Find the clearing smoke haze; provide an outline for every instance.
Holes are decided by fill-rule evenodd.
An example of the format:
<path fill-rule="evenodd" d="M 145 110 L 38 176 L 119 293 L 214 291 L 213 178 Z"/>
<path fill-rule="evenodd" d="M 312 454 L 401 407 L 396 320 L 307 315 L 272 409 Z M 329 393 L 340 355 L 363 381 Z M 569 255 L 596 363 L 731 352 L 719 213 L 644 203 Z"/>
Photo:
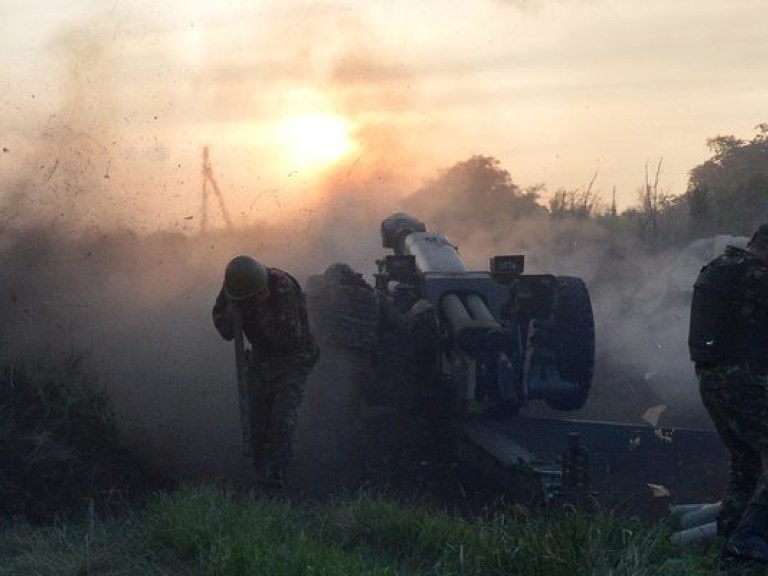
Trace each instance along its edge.
<path fill-rule="evenodd" d="M 0 4 L 0 319 L 0 352 L 26 355 L 77 352 L 110 396 L 123 437 L 155 460 L 194 476 L 249 478 L 253 471 L 242 456 L 233 347 L 215 332 L 210 313 L 227 261 L 243 252 L 292 273 L 303 286 L 333 262 L 346 262 L 372 281 L 382 249 L 379 224 L 394 212 L 407 211 L 450 238 L 471 270 L 486 270 L 490 256 L 523 254 L 526 273 L 582 277 L 590 292 L 596 332 L 595 378 L 587 405 L 574 416 L 638 423 L 646 411 L 664 406 L 663 425 L 707 425 L 686 347 L 691 286 L 702 263 L 749 230 L 702 217 L 701 227 L 691 229 L 686 204 L 665 213 L 664 198 L 686 193 L 690 171 L 712 156 L 706 140 L 721 134 L 748 139 L 765 119 L 768 3 L 764 1 L 452 0 L 341 2 L 258 1 L 186 2 L 35 0 Z M 344 384 L 332 369 L 345 366 L 327 353 L 309 381 L 299 425 L 299 452 L 334 445 L 332 396 Z M 738 224 L 757 213 L 756 202 L 733 203 Z M 636 213 L 641 191 L 650 180 L 656 200 Z M 617 211 L 608 212 L 614 192 Z"/>
<path fill-rule="evenodd" d="M 660 185 L 671 195 L 685 192 L 689 170 L 707 158 L 706 139 L 722 133 L 746 137 L 763 118 L 768 92 L 762 72 L 768 41 L 763 29 L 768 6 L 760 0 L 675 2 L 586 0 L 445 2 L 222 2 L 75 1 L 35 0 L 22 6 L 6 2 L 0 9 L 0 64 L 4 70 L 0 102 L 3 119 L 0 183 L 4 205 L 28 202 L 35 211 L 97 226 L 117 222 L 143 232 L 164 228 L 193 231 L 201 225 L 202 147 L 210 147 L 210 165 L 235 226 L 302 213 L 324 200 L 318 185 L 333 172 L 337 177 L 388 180 L 387 194 L 409 193 L 439 169 L 477 153 L 495 156 L 521 187 L 545 184 L 549 190 L 585 188 L 596 173 L 594 187 L 606 201 L 615 189 L 619 209 L 635 205 L 647 162 L 665 161 Z M 207 222 L 222 225 L 218 211 Z"/>

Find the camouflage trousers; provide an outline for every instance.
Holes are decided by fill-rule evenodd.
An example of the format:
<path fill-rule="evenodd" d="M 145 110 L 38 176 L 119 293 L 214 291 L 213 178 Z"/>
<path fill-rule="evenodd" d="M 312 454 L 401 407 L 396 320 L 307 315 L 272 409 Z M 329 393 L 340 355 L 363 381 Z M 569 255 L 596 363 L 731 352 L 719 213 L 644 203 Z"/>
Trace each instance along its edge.
<path fill-rule="evenodd" d="M 294 452 L 296 440 L 296 428 L 299 408 L 303 400 L 308 373 L 305 367 L 297 367 L 272 378 L 264 379 L 251 374 L 249 394 L 250 405 L 251 443 L 254 465 L 259 476 L 259 482 L 271 488 L 281 488 L 285 480 L 286 471 Z"/>
<path fill-rule="evenodd" d="M 701 398 L 729 455 L 729 477 L 718 522 L 718 533 L 726 537 L 732 532 L 748 504 L 752 503 L 768 507 L 768 472 L 763 467 L 768 464 L 768 374 L 751 369 L 746 363 L 697 369 Z"/>

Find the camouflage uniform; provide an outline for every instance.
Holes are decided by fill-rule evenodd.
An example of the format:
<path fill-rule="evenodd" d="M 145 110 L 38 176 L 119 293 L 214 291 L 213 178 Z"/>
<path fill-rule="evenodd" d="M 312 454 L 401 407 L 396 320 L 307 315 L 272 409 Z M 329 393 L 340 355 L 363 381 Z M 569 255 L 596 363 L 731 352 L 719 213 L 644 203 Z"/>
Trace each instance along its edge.
<path fill-rule="evenodd" d="M 251 438 L 254 462 L 264 484 L 280 487 L 284 481 L 285 471 L 294 451 L 298 408 L 303 400 L 307 376 L 319 358 L 319 350 L 309 327 L 305 297 L 298 284 L 289 274 L 276 268 L 268 268 L 269 297 L 264 303 L 255 304 L 246 299 L 241 302 L 243 332 L 253 348 L 247 355 L 251 424 Z M 233 318 L 229 308 L 230 302 L 223 287 L 215 302 L 212 314 L 215 327 L 226 341 L 234 338 Z"/>
<path fill-rule="evenodd" d="M 699 382 L 701 398 L 729 454 L 730 466 L 728 482 L 718 523 L 718 532 L 725 536 L 731 535 L 749 504 L 768 508 L 768 473 L 762 466 L 768 462 L 768 266 L 750 251 L 728 246 L 723 254 L 704 267 L 697 278 L 691 310 L 689 346 Z"/>

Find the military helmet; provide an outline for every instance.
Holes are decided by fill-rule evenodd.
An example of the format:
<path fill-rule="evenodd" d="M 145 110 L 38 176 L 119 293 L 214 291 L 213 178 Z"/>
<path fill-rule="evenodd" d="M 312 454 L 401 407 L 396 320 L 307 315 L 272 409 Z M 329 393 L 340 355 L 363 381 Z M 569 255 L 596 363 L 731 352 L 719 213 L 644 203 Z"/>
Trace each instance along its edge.
<path fill-rule="evenodd" d="M 340 283 L 344 280 L 347 280 L 356 276 L 354 270 L 348 265 L 344 263 L 334 263 L 326 268 L 323 275 L 332 280 Z"/>
<path fill-rule="evenodd" d="M 232 259 L 228 264 L 225 271 L 224 288 L 226 295 L 232 300 L 242 300 L 250 297 L 266 289 L 268 280 L 268 272 L 266 267 L 251 256 L 245 255 L 239 255 Z"/>

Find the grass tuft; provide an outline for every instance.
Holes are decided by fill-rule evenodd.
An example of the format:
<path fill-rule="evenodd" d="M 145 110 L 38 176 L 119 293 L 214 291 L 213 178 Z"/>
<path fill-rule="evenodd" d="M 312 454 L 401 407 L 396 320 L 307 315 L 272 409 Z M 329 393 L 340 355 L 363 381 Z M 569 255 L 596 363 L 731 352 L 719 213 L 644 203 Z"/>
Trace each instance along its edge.
<path fill-rule="evenodd" d="M 22 358 L 0 358 L 0 516 L 22 517 L 32 522 L 48 522 L 58 515 L 85 515 L 95 506 L 102 510 L 123 500 L 129 491 L 148 482 L 147 468 L 120 445 L 118 433 L 106 394 L 84 370 L 82 355 L 71 354 L 65 358 L 54 361 L 36 359 L 33 367 Z"/>
<path fill-rule="evenodd" d="M 216 576 L 232 576 L 258 574 L 295 575 L 315 574 L 322 575 L 364 574 L 379 575 L 395 574 L 388 569 L 371 565 L 359 553 L 347 551 L 338 544 L 324 541 L 307 519 L 305 513 L 282 501 L 262 500 L 207 486 L 199 487 L 185 487 L 174 493 L 159 495 L 153 499 L 147 510 L 146 525 L 150 539 L 160 551 L 171 552 L 183 560 L 199 565 L 205 574 Z"/>
<path fill-rule="evenodd" d="M 52 529 L 21 525 L 0 530 L 0 574 L 115 575 L 177 574 L 181 575 L 232 576 L 260 574 L 272 576 L 413 576 L 430 575 L 453 576 L 494 575 L 556 576 L 567 575 L 614 576 L 706 576 L 720 574 L 714 550 L 682 552 L 669 544 L 669 529 L 662 523 L 648 527 L 636 520 L 602 512 L 591 515 L 572 513 L 535 517 L 501 504 L 485 517 L 462 517 L 424 505 L 402 505 L 380 496 L 363 494 L 354 499 L 299 507 L 285 500 L 267 500 L 204 484 L 154 494 L 143 509 L 118 519 L 57 523 Z"/>

